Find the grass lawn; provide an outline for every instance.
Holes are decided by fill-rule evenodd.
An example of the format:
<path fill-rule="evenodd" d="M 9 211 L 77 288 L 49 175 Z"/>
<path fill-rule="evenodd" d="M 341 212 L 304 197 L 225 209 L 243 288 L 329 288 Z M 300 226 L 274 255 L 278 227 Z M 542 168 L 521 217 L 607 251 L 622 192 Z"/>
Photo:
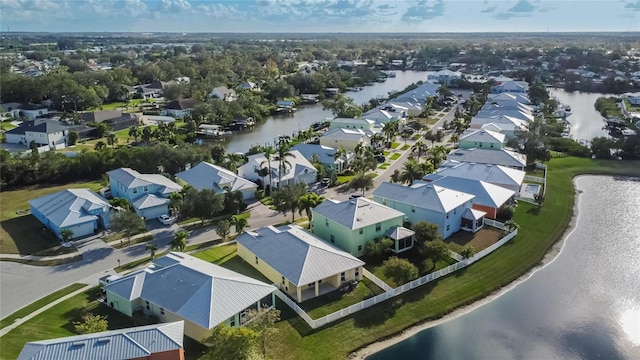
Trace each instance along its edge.
<path fill-rule="evenodd" d="M 111 247 L 118 249 L 127 247 L 136 244 L 149 241 L 153 239 L 153 235 L 144 235 L 144 236 L 133 238 L 129 241 L 127 241 L 126 237 L 121 237 L 122 241 L 121 242 L 114 245 Z"/>
<path fill-rule="evenodd" d="M 0 253 L 4 253 L 37 254 L 46 249 L 54 248 L 59 245 L 59 242 L 53 234 L 49 232 L 43 234 L 42 225 L 36 218 L 28 214 L 29 205 L 27 201 L 39 197 L 70 188 L 80 188 L 87 187 L 95 191 L 99 190 L 101 186 L 99 181 L 77 183 L 55 186 L 35 186 L 18 189 L 16 190 L 4 191 L 0 194 L 2 206 L 0 206 Z M 67 248 L 62 248 L 61 252 L 56 253 L 65 253 Z"/>
<path fill-rule="evenodd" d="M 383 151 L 383 153 L 385 157 L 389 156 L 390 152 L 391 151 L 385 151 L 387 150 Z"/>
<path fill-rule="evenodd" d="M 460 231 L 447 238 L 445 242 L 449 244 L 449 249 L 459 254 L 464 246 L 471 245 L 477 253 L 478 252 L 488 247 L 498 241 L 505 235 L 501 230 L 489 226 L 485 226 L 474 234 L 466 231 Z"/>
<path fill-rule="evenodd" d="M 446 267 L 456 262 L 455 260 L 451 259 L 444 260 L 437 262 L 435 268 L 431 259 L 424 259 L 414 251 L 408 251 L 408 252 L 396 255 L 401 258 L 405 258 L 418 267 L 420 277 L 441 269 Z M 366 260 L 366 267 L 369 271 L 389 285 L 394 288 L 404 284 L 402 283 L 398 283 L 385 275 L 384 271 L 383 260 L 373 260 L 375 261 Z"/>
<path fill-rule="evenodd" d="M 337 184 L 339 185 L 344 184 L 352 180 L 354 176 L 355 175 L 346 175 L 344 176 L 338 176 L 337 179 Z"/>
<path fill-rule="evenodd" d="M 400 150 L 404 151 L 409 149 L 411 146 L 407 144 L 406 144 L 402 146 Z"/>
<path fill-rule="evenodd" d="M 392 154 L 389 158 L 389 160 L 396 160 L 401 157 L 401 154 L 399 153 L 396 153 Z"/>
<path fill-rule="evenodd" d="M 352 351 L 383 338 L 393 335 L 412 325 L 441 317 L 454 309 L 488 295 L 511 282 L 540 262 L 548 250 L 562 235 L 572 215 L 574 191 L 571 178 L 579 174 L 615 174 L 640 176 L 640 161 L 630 162 L 596 160 L 567 157 L 549 161 L 548 185 L 546 200 L 541 210 L 537 211 L 535 206 L 520 204 L 516 209 L 515 220 L 521 227 L 519 235 L 484 259 L 462 270 L 424 286 L 420 287 L 381 304 L 359 312 L 325 328 L 312 330 L 298 317 L 285 310 L 282 314 L 282 321 L 277 324 L 279 331 L 266 346 L 270 357 L 280 359 L 346 359 Z"/>
<path fill-rule="evenodd" d="M 16 359 L 26 342 L 76 335 L 73 321 L 81 321 L 81 316 L 87 312 L 107 316 L 110 330 L 132 327 L 136 325 L 133 319 L 101 303 L 96 300 L 100 294 L 100 288 L 92 288 L 61 303 L 29 320 L 0 338 L 2 345 L 0 349 L 0 359 Z M 191 360 L 198 359 L 206 347 L 185 336 L 185 358 Z"/>
<path fill-rule="evenodd" d="M 3 131 L 8 131 L 13 129 L 17 127 L 14 125 L 9 121 L 3 121 L 1 122 L 0 123 L 0 129 L 5 130 Z"/>
<path fill-rule="evenodd" d="M 75 283 L 48 295 L 30 304 L 11 314 L 5 318 L 0 321 L 0 329 L 13 324 L 16 320 L 28 315 L 46 305 L 52 302 L 86 286 L 86 284 Z"/>
<path fill-rule="evenodd" d="M 377 168 L 382 169 L 383 169 L 383 170 L 388 168 L 390 165 L 390 163 L 386 163 L 386 162 L 382 164 Z"/>
<path fill-rule="evenodd" d="M 396 142 L 393 142 L 391 145 L 391 149 L 395 149 L 400 146 L 400 143 Z"/>
<path fill-rule="evenodd" d="M 305 301 L 300 304 L 300 307 L 305 310 L 310 317 L 314 319 L 317 319 L 375 296 L 384 293 L 384 291 L 368 279 L 364 278 L 359 282 L 354 290 L 347 293 L 343 293 L 336 291 Z"/>
<path fill-rule="evenodd" d="M 239 273 L 267 283 L 273 283 L 269 280 L 253 267 L 245 262 L 238 256 L 236 251 L 237 247 L 236 244 L 230 244 L 209 249 L 199 252 L 193 254 L 193 256 L 226 268 Z"/>

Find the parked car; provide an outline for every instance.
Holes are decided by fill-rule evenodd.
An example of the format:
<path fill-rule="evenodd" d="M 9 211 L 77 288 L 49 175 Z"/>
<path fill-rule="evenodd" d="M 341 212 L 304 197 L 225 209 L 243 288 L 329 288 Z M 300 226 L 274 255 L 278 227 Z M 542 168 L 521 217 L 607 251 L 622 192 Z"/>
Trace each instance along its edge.
<path fill-rule="evenodd" d="M 158 219 L 163 225 L 170 225 L 174 223 L 176 219 L 175 217 L 172 217 L 166 214 L 159 216 Z"/>
<path fill-rule="evenodd" d="M 379 163 L 383 163 L 385 160 L 385 156 L 383 155 L 375 155 L 374 157 Z"/>
<path fill-rule="evenodd" d="M 349 199 L 351 200 L 356 199 L 360 197 L 362 197 L 362 195 L 360 194 L 353 194 L 351 195 L 350 195 Z"/>
<path fill-rule="evenodd" d="M 330 185 L 330 183 L 331 179 L 327 177 L 326 177 L 321 180 L 321 186 L 326 187 Z"/>

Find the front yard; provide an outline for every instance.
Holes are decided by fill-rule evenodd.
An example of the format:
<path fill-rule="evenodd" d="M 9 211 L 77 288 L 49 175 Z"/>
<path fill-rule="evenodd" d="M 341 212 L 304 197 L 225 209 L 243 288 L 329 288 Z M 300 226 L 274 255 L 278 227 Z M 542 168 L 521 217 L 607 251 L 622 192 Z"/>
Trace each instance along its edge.
<path fill-rule="evenodd" d="M 0 253 L 25 254 L 38 254 L 42 255 L 42 251 L 53 248 L 59 245 L 59 240 L 49 231 L 43 231 L 43 225 L 29 213 L 29 207 L 28 200 L 36 198 L 69 188 L 82 188 L 87 187 L 95 191 L 99 190 L 101 186 L 99 181 L 75 183 L 66 185 L 48 186 L 35 186 L 1 192 L 0 222 Z M 53 252 L 53 254 L 69 252 L 69 248 L 62 248 Z"/>
<path fill-rule="evenodd" d="M 193 256 L 239 273 L 267 283 L 273 283 L 265 277 L 258 271 L 239 257 L 236 252 L 237 248 L 236 244 L 230 244 L 211 248 L 191 255 Z"/>

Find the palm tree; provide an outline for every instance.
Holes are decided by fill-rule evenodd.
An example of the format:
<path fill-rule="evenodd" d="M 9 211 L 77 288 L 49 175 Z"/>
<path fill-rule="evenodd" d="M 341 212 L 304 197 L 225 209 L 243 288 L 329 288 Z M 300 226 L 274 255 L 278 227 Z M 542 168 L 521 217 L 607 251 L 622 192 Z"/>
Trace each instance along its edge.
<path fill-rule="evenodd" d="M 383 125 L 382 132 L 385 135 L 387 143 L 387 147 L 390 147 L 391 143 L 391 140 L 397 135 L 398 129 L 398 121 L 389 121 Z"/>
<path fill-rule="evenodd" d="M 106 147 L 107 146 L 103 141 L 99 141 L 95 144 L 94 149 L 98 151 Z"/>
<path fill-rule="evenodd" d="M 397 169 L 396 168 L 390 177 L 391 182 L 396 183 L 400 181 L 400 171 Z"/>
<path fill-rule="evenodd" d="M 189 234 L 186 230 L 182 230 L 175 233 L 173 239 L 171 243 L 171 249 L 183 252 L 187 245 L 187 241 L 186 240 Z"/>
<path fill-rule="evenodd" d="M 233 215 L 231 218 L 230 225 L 234 225 L 236 233 L 239 234 L 243 232 L 244 230 L 248 225 L 248 221 L 245 216 Z"/>
<path fill-rule="evenodd" d="M 510 233 L 516 230 L 519 230 L 520 228 L 519 224 L 517 224 L 514 220 L 510 219 L 512 220 L 507 220 L 504 224 L 505 227 L 508 232 Z"/>
<path fill-rule="evenodd" d="M 116 144 L 117 146 L 118 140 L 118 139 L 115 133 L 110 133 L 107 137 L 107 143 L 113 147 L 115 147 Z"/>
<path fill-rule="evenodd" d="M 338 147 L 333 155 L 334 159 L 334 162 L 341 159 L 345 161 L 343 162 L 346 163 L 346 157 L 347 151 L 346 149 L 342 147 Z M 339 169 L 342 170 L 344 170 L 344 168 Z"/>
<path fill-rule="evenodd" d="M 149 243 L 145 245 L 145 249 L 149 250 L 151 254 L 151 258 L 152 260 L 155 256 L 156 252 L 158 249 L 157 245 L 156 245 L 152 243 Z"/>
<path fill-rule="evenodd" d="M 438 145 L 429 149 L 428 153 L 429 157 L 429 161 L 430 161 L 434 168 L 438 168 L 440 164 L 445 158 L 448 152 L 448 148 L 442 145 Z"/>
<path fill-rule="evenodd" d="M 372 146 L 377 148 L 380 144 L 382 142 L 385 140 L 385 136 L 380 133 L 376 133 L 371 136 L 370 141 L 372 145 Z"/>
<path fill-rule="evenodd" d="M 256 170 L 257 175 L 261 177 L 262 185 L 263 190 L 265 187 L 265 182 L 264 177 L 270 174 L 270 169 L 266 167 L 261 167 L 260 169 Z"/>
<path fill-rule="evenodd" d="M 456 144 L 454 143 L 458 143 L 460 139 L 458 134 L 453 134 L 450 139 L 450 142 Z"/>
<path fill-rule="evenodd" d="M 169 195 L 170 203 L 169 205 L 171 209 L 174 216 L 178 216 L 181 206 L 183 202 L 183 194 L 180 192 L 174 192 Z"/>
<path fill-rule="evenodd" d="M 240 153 L 229 153 L 225 155 L 226 160 L 225 165 L 230 171 L 235 172 L 237 171 L 238 166 L 243 164 L 245 159 L 244 154 Z"/>
<path fill-rule="evenodd" d="M 266 158 L 267 159 L 260 164 L 261 168 L 263 166 L 265 162 L 267 162 L 269 171 L 269 190 L 271 190 L 272 182 L 272 172 L 271 161 L 272 157 L 276 154 L 276 151 L 274 147 L 270 146 L 266 146 L 262 148 L 262 152 Z M 265 188 L 266 190 L 266 185 Z"/>
<path fill-rule="evenodd" d="M 414 180 L 422 178 L 423 174 L 422 173 L 418 162 L 414 160 L 407 160 L 403 165 L 402 171 L 400 173 L 398 179 L 401 182 L 410 185 L 412 184 Z"/>
<path fill-rule="evenodd" d="M 141 135 L 142 140 L 143 140 L 148 143 L 152 138 L 154 133 L 152 129 L 149 127 L 143 127 Z"/>
<path fill-rule="evenodd" d="M 427 152 L 429 148 L 427 144 L 426 144 L 421 140 L 420 140 L 413 144 L 411 148 L 412 152 L 416 154 L 417 159 L 418 163 L 422 154 Z"/>
<path fill-rule="evenodd" d="M 300 215 L 302 215 L 302 212 L 305 211 L 310 223 L 312 219 L 312 211 L 310 211 L 325 200 L 325 198 L 313 192 L 310 192 L 301 196 L 298 200 L 298 206 Z"/>
<path fill-rule="evenodd" d="M 134 137 L 134 140 L 137 144 L 137 140 L 140 134 L 140 131 L 138 127 L 136 126 L 132 126 L 129 128 L 128 135 L 128 136 L 133 137 Z"/>
<path fill-rule="evenodd" d="M 71 229 L 65 228 L 60 231 L 60 232 L 63 242 L 68 242 L 73 236 L 73 232 Z"/>
<path fill-rule="evenodd" d="M 287 166 L 291 167 L 291 163 L 286 159 L 295 156 L 289 151 L 290 147 L 289 142 L 289 137 L 285 136 L 281 136 L 279 142 L 279 146 L 278 146 L 276 155 L 274 158 L 274 160 L 279 162 L 278 171 L 278 190 L 281 187 L 282 171 L 286 170 Z"/>

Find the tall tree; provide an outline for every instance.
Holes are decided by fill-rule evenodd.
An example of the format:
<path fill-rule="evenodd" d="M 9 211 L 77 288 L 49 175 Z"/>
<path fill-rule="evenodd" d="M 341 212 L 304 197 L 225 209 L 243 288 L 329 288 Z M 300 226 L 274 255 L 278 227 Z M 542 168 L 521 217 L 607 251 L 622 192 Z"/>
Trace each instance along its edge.
<path fill-rule="evenodd" d="M 332 112 L 335 117 L 342 118 L 359 118 L 362 114 L 362 108 L 355 104 L 354 100 L 342 94 L 338 94 L 337 96 L 332 99 L 328 99 L 322 102 L 323 110 L 328 110 Z"/>
<path fill-rule="evenodd" d="M 131 235 L 135 232 L 145 229 L 145 223 L 143 219 L 134 212 L 126 211 L 117 211 L 111 218 L 111 230 L 118 232 L 123 232 L 127 238 L 129 244 L 130 243 Z"/>
<path fill-rule="evenodd" d="M 447 245 L 444 241 L 440 240 L 436 240 L 428 242 L 424 245 L 424 251 L 427 256 L 431 259 L 433 264 L 432 269 L 436 268 L 438 262 L 449 258 L 449 249 Z"/>
<path fill-rule="evenodd" d="M 312 220 L 312 209 L 314 208 L 325 200 L 325 198 L 313 192 L 308 193 L 303 195 L 298 199 L 298 207 L 300 215 L 302 215 L 302 212 L 305 211 L 310 223 Z"/>
<path fill-rule="evenodd" d="M 388 147 L 390 147 L 392 141 L 398 133 L 398 122 L 396 121 L 389 121 L 383 125 L 382 132 L 386 138 L 387 146 Z"/>
<path fill-rule="evenodd" d="M 217 225 L 216 229 L 216 233 L 221 237 L 222 241 L 226 241 L 226 239 L 230 233 L 230 222 L 227 220 L 220 220 Z"/>
<path fill-rule="evenodd" d="M 249 360 L 254 351 L 257 338 L 257 334 L 251 329 L 247 327 L 234 327 L 234 328 L 221 324 L 211 330 L 210 334 L 203 342 L 210 347 L 203 358 L 214 360 Z"/>
<path fill-rule="evenodd" d="M 151 259 L 154 259 L 155 257 L 156 251 L 158 250 L 158 246 L 152 243 L 148 243 L 145 245 L 145 249 L 150 251 Z"/>
<path fill-rule="evenodd" d="M 236 234 L 241 234 L 248 225 L 248 221 L 246 217 L 238 215 L 233 215 L 232 217 L 231 215 L 230 225 L 234 225 Z"/>
<path fill-rule="evenodd" d="M 108 324 L 107 317 L 102 315 L 89 313 L 85 313 L 82 317 L 82 321 L 78 322 L 74 322 L 75 331 L 80 334 L 87 334 L 94 333 L 103 332 L 108 330 Z"/>
<path fill-rule="evenodd" d="M 245 159 L 244 154 L 240 153 L 229 153 L 224 157 L 226 158 L 225 165 L 226 168 L 233 172 L 236 172 L 238 167 L 244 163 Z"/>
<path fill-rule="evenodd" d="M 128 135 L 129 137 L 133 137 L 135 142 L 137 143 L 138 139 L 138 138 L 140 135 L 140 131 L 138 127 L 136 126 L 132 126 L 129 128 Z"/>
<path fill-rule="evenodd" d="M 303 183 L 297 183 L 279 189 L 272 194 L 272 202 L 275 208 L 280 212 L 284 214 L 288 211 L 292 211 L 292 221 L 295 221 L 295 212 L 298 208 L 298 199 L 307 192 L 307 185 Z"/>
<path fill-rule="evenodd" d="M 427 144 L 426 144 L 421 140 L 419 140 L 411 146 L 412 153 L 416 154 L 417 161 L 419 162 L 422 155 L 427 152 L 429 148 Z"/>
<path fill-rule="evenodd" d="M 266 360 L 266 344 L 269 338 L 275 334 L 278 331 L 274 324 L 280 320 L 280 310 L 273 308 L 268 310 L 264 309 L 258 310 L 252 309 L 247 312 L 248 327 L 256 333 L 256 339 L 263 357 Z"/>
<path fill-rule="evenodd" d="M 287 136 L 281 136 L 279 139 L 277 151 L 274 160 L 279 162 L 278 171 L 278 189 L 282 188 L 281 187 L 282 172 L 285 171 L 287 167 L 291 167 L 291 163 L 287 159 L 294 156 L 290 151 L 290 138 Z"/>
<path fill-rule="evenodd" d="M 267 163 L 269 171 L 269 194 L 266 195 L 270 195 L 271 188 L 273 183 L 272 180 L 272 173 L 271 168 L 272 170 L 271 163 L 272 158 L 276 153 L 276 149 L 272 146 L 266 146 L 262 148 L 262 152 L 265 156 L 266 160 L 261 163 L 260 166 L 264 166 L 265 162 Z M 264 186 L 266 191 L 267 187 L 265 186 Z"/>

